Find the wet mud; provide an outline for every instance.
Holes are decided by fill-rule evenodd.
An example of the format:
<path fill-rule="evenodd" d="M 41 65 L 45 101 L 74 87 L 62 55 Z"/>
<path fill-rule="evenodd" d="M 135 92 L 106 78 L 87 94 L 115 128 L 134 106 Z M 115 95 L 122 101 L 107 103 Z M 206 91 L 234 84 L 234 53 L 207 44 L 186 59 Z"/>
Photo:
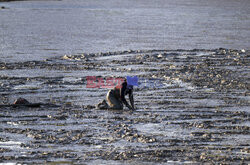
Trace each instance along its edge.
<path fill-rule="evenodd" d="M 68 164 L 72 163 L 85 164 L 154 164 L 158 163 L 167 164 L 182 164 L 186 163 L 197 164 L 205 163 L 224 164 L 250 164 L 250 135 L 249 104 L 250 50 L 233 50 L 220 48 L 222 49 L 206 50 L 197 49 L 191 50 L 146 50 L 80 54 L 50 58 L 43 61 L 33 61 L 10 63 L 0 62 L 0 104 L 6 106 L 0 106 L 0 162 L 27 163 L 49 163 Z M 86 88 L 86 76 L 118 77 L 138 75 L 141 85 L 134 90 L 134 94 L 136 110 L 112 111 L 95 109 L 93 105 L 104 99 L 108 89 L 98 88 Z M 33 103 L 43 103 L 39 107 L 9 106 L 17 97 L 23 97 Z"/>

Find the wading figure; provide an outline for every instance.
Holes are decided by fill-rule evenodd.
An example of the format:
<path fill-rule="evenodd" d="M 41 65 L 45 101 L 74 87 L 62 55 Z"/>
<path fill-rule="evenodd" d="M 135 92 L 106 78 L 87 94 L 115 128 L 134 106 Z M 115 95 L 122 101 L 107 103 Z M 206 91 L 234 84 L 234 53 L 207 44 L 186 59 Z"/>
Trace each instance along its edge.
<path fill-rule="evenodd" d="M 138 86 L 138 79 L 135 75 L 135 77 L 130 77 L 128 76 L 126 80 L 120 85 L 118 85 L 112 89 L 108 91 L 106 99 L 107 99 L 108 103 L 108 106 L 107 104 L 105 100 L 104 100 L 96 106 L 98 107 L 96 108 L 105 109 L 110 109 L 119 110 L 123 110 L 123 104 L 129 108 L 131 110 L 135 110 L 134 104 L 133 91 L 133 86 Z M 130 105 L 125 98 L 125 95 L 129 95 Z"/>

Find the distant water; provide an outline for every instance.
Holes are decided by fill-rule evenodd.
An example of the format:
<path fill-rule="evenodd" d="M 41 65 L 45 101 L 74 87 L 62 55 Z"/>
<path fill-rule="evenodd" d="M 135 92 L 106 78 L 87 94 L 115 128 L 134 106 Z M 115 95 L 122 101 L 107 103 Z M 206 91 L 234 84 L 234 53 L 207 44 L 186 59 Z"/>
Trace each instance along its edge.
<path fill-rule="evenodd" d="M 206 49 L 222 47 L 236 49 L 250 49 L 250 0 L 244 0 L 170 0 L 91 0 L 63 0 L 61 1 L 24 1 L 5 3 L 0 3 L 0 6 L 4 6 L 9 9 L 0 9 L 0 61 L 10 62 L 15 61 L 42 60 L 54 56 L 61 56 L 65 54 L 75 54 L 85 52 L 102 52 L 133 49 L 187 49 L 202 48 Z"/>

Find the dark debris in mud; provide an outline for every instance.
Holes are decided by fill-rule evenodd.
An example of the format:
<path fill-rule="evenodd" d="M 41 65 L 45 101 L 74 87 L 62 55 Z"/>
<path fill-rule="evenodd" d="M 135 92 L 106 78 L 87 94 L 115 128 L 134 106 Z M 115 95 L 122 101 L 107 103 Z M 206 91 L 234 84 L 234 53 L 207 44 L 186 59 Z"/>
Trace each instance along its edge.
<path fill-rule="evenodd" d="M 46 105 L 35 108 L 23 107 L 0 106 L 0 162 L 43 163 L 49 162 L 62 163 L 84 163 L 95 164 L 98 159 L 110 164 L 117 162 L 128 164 L 149 162 L 156 163 L 197 163 L 228 164 L 232 163 L 241 164 L 250 163 L 249 93 L 250 56 L 249 51 L 224 49 L 220 49 L 208 50 L 197 49 L 191 50 L 147 50 L 99 53 L 93 54 L 66 55 L 41 61 L 31 61 L 15 63 L 6 63 L 0 62 L 0 70 L 2 74 L 0 80 L 1 105 L 7 105 L 11 103 L 18 97 L 23 97 L 34 102 L 42 102 Z M 163 84 L 157 87 L 147 86 L 141 86 L 135 89 L 135 97 L 136 111 L 118 111 L 96 110 L 94 105 L 105 97 L 107 89 L 87 89 L 85 76 L 107 76 L 138 75 L 139 79 L 158 80 Z M 29 71 L 35 70 L 43 74 L 38 75 Z M 47 76 L 49 72 L 54 72 L 53 76 Z M 22 73 L 21 77 L 18 73 Z"/>

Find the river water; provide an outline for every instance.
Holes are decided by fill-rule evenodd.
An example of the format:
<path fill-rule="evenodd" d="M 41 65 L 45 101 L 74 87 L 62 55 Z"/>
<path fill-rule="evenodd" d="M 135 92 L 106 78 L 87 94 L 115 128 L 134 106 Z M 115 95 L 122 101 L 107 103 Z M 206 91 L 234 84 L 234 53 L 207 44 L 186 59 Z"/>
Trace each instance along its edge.
<path fill-rule="evenodd" d="M 222 47 L 236 49 L 249 49 L 250 23 L 250 4 L 248 0 L 211 0 L 207 1 L 199 0 L 154 0 L 156 1 L 146 0 L 142 1 L 138 0 L 105 0 L 105 2 L 101 0 L 64 0 L 62 1 L 28 1 L 4 3 L 0 3 L 0 6 L 5 6 L 7 9 L 0 10 L 0 53 L 1 61 L 16 61 L 43 60 L 47 57 L 56 56 L 60 56 L 64 54 L 90 53 L 111 51 L 151 49 L 192 49 L 196 48 L 209 49 Z"/>

